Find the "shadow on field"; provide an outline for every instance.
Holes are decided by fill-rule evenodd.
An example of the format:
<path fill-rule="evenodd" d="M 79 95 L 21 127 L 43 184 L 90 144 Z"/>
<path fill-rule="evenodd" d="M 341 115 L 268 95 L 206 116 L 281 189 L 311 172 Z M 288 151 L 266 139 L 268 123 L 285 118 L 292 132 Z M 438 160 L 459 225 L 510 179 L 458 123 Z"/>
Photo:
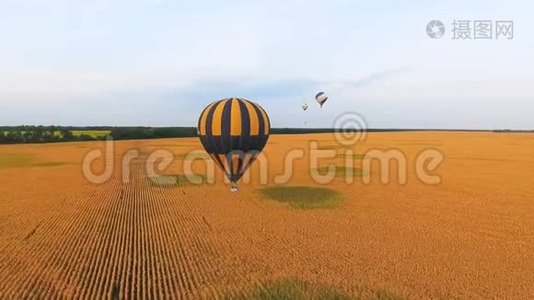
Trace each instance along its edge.
<path fill-rule="evenodd" d="M 352 159 L 356 160 L 360 160 L 364 158 L 366 156 L 363 154 L 354 154 L 350 155 L 346 153 L 338 153 L 335 158 L 345 158 L 352 157 Z"/>
<path fill-rule="evenodd" d="M 155 176 L 149 177 L 149 180 L 153 185 L 165 187 L 179 187 L 198 186 L 207 184 L 207 176 L 203 175 L 195 175 L 201 182 L 197 183 L 195 182 L 191 182 L 187 176 L 183 174 L 174 174 L 172 175 L 165 175 Z"/>
<path fill-rule="evenodd" d="M 276 186 L 272 187 L 268 187 L 260 190 L 261 193 L 268 198 L 275 201 L 289 204 L 291 207 L 299 209 L 335 208 L 343 204 L 345 199 L 342 194 L 332 189 L 320 187 L 294 186 Z"/>
<path fill-rule="evenodd" d="M 207 153 L 197 153 L 193 154 L 185 153 L 177 153 L 179 154 L 175 154 L 175 158 L 181 160 L 187 160 L 185 159 L 192 161 L 190 160 L 200 159 L 207 160 L 211 158 Z M 198 152 L 198 149 L 194 149 L 197 150 Z"/>
<path fill-rule="evenodd" d="M 364 173 L 362 169 L 361 168 L 357 168 L 341 166 L 332 166 L 334 167 L 335 177 L 341 177 L 345 178 L 347 176 L 356 177 L 360 177 L 364 175 Z M 328 174 L 330 171 L 330 167 L 323 167 L 315 169 L 319 174 L 323 176 Z"/>
<path fill-rule="evenodd" d="M 338 144 L 326 144 L 322 145 L 319 145 L 317 149 L 318 150 L 339 150 L 343 149 L 344 150 L 348 150 L 353 148 L 353 146 L 349 146 Z"/>
<path fill-rule="evenodd" d="M 346 299 L 365 299 L 388 300 L 397 300 L 402 298 L 390 292 L 382 290 L 376 291 L 360 291 L 353 294 L 350 294 L 335 288 L 320 284 L 314 284 L 300 280 L 286 278 L 257 285 L 249 291 L 236 295 L 228 295 L 225 299 L 256 299 L 260 300 L 291 299 L 337 299 L 341 300 Z"/>
<path fill-rule="evenodd" d="M 37 160 L 34 155 L 21 153 L 9 153 L 5 154 L 0 154 L 0 169 L 5 168 L 12 168 L 35 167 L 51 167 L 60 166 L 69 164 L 65 162 L 41 161 Z"/>

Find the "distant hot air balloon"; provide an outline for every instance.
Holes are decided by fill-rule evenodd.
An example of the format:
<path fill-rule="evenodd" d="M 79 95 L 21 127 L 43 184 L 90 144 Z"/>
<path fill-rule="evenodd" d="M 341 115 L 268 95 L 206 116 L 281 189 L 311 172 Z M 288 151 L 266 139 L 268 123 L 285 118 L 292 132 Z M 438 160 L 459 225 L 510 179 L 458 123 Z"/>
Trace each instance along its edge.
<path fill-rule="evenodd" d="M 305 111 L 308 109 L 308 105 L 305 103 L 302 105 L 302 109 Z"/>
<path fill-rule="evenodd" d="M 230 181 L 232 186 L 231 191 L 238 191 L 237 182 L 243 175 L 255 160 L 268 141 L 270 129 L 270 122 L 267 114 L 261 106 L 250 101 L 240 98 L 228 98 L 222 100 L 216 101 L 208 105 L 203 111 L 200 116 L 198 126 L 198 132 L 202 145 L 224 174 Z"/>
<path fill-rule="evenodd" d="M 319 92 L 315 97 L 316 101 L 320 104 L 320 107 L 322 107 L 324 103 L 328 100 L 328 98 L 324 92 Z"/>

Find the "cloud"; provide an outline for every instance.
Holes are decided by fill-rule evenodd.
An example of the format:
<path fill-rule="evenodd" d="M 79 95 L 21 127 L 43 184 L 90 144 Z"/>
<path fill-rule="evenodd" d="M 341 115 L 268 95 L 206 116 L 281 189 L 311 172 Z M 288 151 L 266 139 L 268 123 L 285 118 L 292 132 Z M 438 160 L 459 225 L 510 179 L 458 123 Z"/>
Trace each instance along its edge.
<path fill-rule="evenodd" d="M 392 77 L 408 71 L 411 69 L 407 66 L 403 66 L 398 68 L 379 72 L 373 73 L 358 80 L 354 81 L 340 81 L 336 83 L 341 83 L 349 87 L 363 87 L 368 86 L 375 83 L 380 82 Z"/>
<path fill-rule="evenodd" d="M 409 70 L 408 66 L 399 68 L 373 73 L 356 80 L 328 80 L 322 81 L 303 79 L 295 79 L 273 80 L 242 78 L 238 80 L 205 80 L 196 82 L 189 86 L 175 91 L 179 95 L 198 96 L 213 99 L 236 96 L 262 99 L 269 98 L 273 100 L 280 99 L 285 99 L 289 97 L 300 97 L 313 96 L 317 91 L 324 90 L 328 93 L 336 92 L 342 89 L 353 88 L 361 88 L 381 82 Z"/>

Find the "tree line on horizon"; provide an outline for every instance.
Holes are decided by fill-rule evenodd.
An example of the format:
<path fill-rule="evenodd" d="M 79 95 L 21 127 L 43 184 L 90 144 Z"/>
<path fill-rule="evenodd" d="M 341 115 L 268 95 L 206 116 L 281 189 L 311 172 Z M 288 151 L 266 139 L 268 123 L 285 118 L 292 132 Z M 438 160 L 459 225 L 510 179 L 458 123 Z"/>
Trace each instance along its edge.
<path fill-rule="evenodd" d="M 77 136 L 74 135 L 72 131 L 66 127 L 54 126 L 44 126 L 22 125 L 24 126 L 5 127 L 7 126 L 0 127 L 0 144 L 36 143 L 50 143 L 54 142 L 77 141 L 96 140 L 96 138 L 84 134 Z"/>
<path fill-rule="evenodd" d="M 68 142 L 79 141 L 86 141 L 105 140 L 109 135 L 115 140 L 144 139 L 182 137 L 193 137 L 197 136 L 197 131 L 195 127 L 121 127 L 99 126 L 47 126 L 24 125 L 20 126 L 0 126 L 0 144 L 40 143 Z M 86 132 L 92 132 L 88 135 Z"/>
<path fill-rule="evenodd" d="M 21 126 L 0 126 L 0 144 L 41 143 L 105 140 L 109 134 L 115 140 L 147 139 L 164 138 L 193 137 L 197 136 L 197 127 L 145 127 L 141 126 L 135 127 L 89 126 L 47 126 L 23 125 Z M 297 134 L 320 133 L 332 133 L 336 130 L 332 128 L 271 128 L 271 134 Z M 437 131 L 434 129 L 368 129 L 369 132 L 421 131 Z M 453 131 L 475 131 L 504 133 L 511 132 L 533 132 L 526 130 L 523 131 L 502 129 L 504 130 L 452 130 Z M 451 131 L 451 130 L 436 130 L 438 131 Z M 94 134 L 86 134 L 86 132 L 91 132 Z"/>

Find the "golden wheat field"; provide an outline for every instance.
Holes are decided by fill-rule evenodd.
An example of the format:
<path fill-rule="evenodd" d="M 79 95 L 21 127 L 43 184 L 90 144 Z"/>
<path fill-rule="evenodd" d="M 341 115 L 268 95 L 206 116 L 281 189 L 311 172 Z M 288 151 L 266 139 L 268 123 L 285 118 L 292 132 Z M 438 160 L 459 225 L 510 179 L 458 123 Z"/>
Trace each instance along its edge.
<path fill-rule="evenodd" d="M 534 134 L 516 134 L 440 132 L 399 132 L 395 133 L 369 133 L 366 140 L 350 148 L 339 145 L 331 134 L 291 135 L 272 135 L 265 151 L 266 173 L 258 160 L 250 171 L 250 182 L 241 184 L 241 192 L 231 193 L 217 169 L 215 178 L 211 178 L 209 167 L 202 159 L 188 160 L 187 153 L 202 148 L 195 138 L 128 141 L 114 142 L 114 172 L 109 180 L 100 184 L 90 183 L 82 174 L 82 158 L 93 149 L 105 149 L 104 142 L 0 146 L 0 299 L 43 298 L 193 298 L 338 298 L 391 299 L 434 298 L 534 298 Z M 387 185 L 380 182 L 380 166 L 374 163 L 369 171 L 362 170 L 362 158 L 369 149 L 398 149 L 406 158 L 406 184 L 398 183 L 395 164 L 390 170 L 395 174 Z M 416 174 L 415 160 L 424 149 L 437 149 L 445 158 L 432 174 L 441 176 L 441 184 L 433 185 L 423 183 Z M 155 177 L 146 172 L 147 162 L 155 150 L 174 154 L 172 164 Z M 336 169 L 334 180 L 326 185 L 315 182 L 309 172 L 314 168 L 321 171 L 334 164 L 342 171 L 352 169 L 351 183 Z M 314 140 L 322 150 L 335 150 L 335 157 L 321 160 L 318 167 L 310 165 L 310 145 Z M 293 161 L 293 173 L 286 182 L 276 183 L 274 178 L 284 173 L 288 153 L 300 148 L 305 155 Z M 184 164 L 191 164 L 193 172 L 215 181 L 213 185 L 183 182 Z M 139 152 L 125 176 L 122 159 L 125 152 L 134 149 Z M 95 173 L 103 170 L 105 160 L 100 159 L 92 166 Z M 353 157 L 354 165 L 348 169 L 344 164 L 347 154 Z M 170 178 L 180 179 L 172 184 L 160 180 Z"/>

